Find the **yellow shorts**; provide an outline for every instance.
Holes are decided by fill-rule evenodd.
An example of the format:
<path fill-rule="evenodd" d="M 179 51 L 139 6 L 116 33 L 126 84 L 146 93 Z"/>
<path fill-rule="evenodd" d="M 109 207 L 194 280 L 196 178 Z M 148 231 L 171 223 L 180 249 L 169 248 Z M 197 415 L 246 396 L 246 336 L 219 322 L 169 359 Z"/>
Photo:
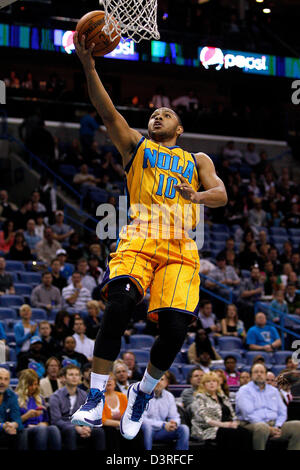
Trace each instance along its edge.
<path fill-rule="evenodd" d="M 198 316 L 200 281 L 200 262 L 197 247 L 194 241 L 185 237 L 181 239 L 161 239 L 145 238 L 141 236 L 131 236 L 131 227 L 127 226 L 127 232 L 121 236 L 115 253 L 111 253 L 109 262 L 102 285 L 102 294 L 105 298 L 107 294 L 107 286 L 109 282 L 118 278 L 129 277 L 135 284 L 139 290 L 142 299 L 148 288 L 150 288 L 150 300 L 148 312 L 149 319 L 157 321 L 159 312 L 165 309 L 172 309 Z"/>

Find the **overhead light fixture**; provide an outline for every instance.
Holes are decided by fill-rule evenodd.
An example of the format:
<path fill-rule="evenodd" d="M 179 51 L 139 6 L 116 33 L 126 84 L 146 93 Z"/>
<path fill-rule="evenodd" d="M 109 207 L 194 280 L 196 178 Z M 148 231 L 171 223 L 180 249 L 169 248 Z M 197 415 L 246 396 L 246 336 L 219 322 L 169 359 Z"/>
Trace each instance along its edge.
<path fill-rule="evenodd" d="M 263 3 L 264 0 L 256 0 L 257 3 Z"/>
<path fill-rule="evenodd" d="M 263 11 L 263 13 L 267 14 L 271 13 L 271 9 L 269 8 L 264 8 Z"/>

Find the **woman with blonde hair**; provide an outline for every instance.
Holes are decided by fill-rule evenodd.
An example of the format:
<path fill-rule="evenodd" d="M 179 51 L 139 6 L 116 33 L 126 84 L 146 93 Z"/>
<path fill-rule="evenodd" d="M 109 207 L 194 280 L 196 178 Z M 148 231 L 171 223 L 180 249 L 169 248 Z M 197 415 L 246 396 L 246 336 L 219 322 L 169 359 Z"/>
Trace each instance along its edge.
<path fill-rule="evenodd" d="M 219 376 L 214 372 L 210 372 L 203 375 L 197 392 L 191 407 L 192 417 L 191 421 L 192 423 L 191 436 L 196 439 L 203 440 L 209 445 L 217 446 L 225 450 L 235 450 L 237 449 L 250 450 L 252 441 L 250 431 L 244 432 L 245 428 L 240 427 L 233 409 L 228 397 L 224 393 L 221 388 Z"/>
<path fill-rule="evenodd" d="M 37 329 L 39 325 L 31 320 L 32 312 L 30 305 L 24 303 L 19 310 L 19 314 L 22 320 L 18 322 L 14 325 L 14 330 L 16 342 L 16 352 L 17 356 L 20 352 L 25 352 L 29 350 L 30 346 L 30 340 L 34 335 L 38 334 Z"/>
<path fill-rule="evenodd" d="M 243 322 L 238 318 L 237 307 L 233 304 L 227 305 L 225 318 L 221 319 L 221 330 L 223 336 L 232 336 L 239 337 L 244 340 L 246 334 Z"/>
<path fill-rule="evenodd" d="M 220 369 L 215 369 L 214 371 L 218 376 L 220 381 L 220 385 L 221 389 L 226 396 L 229 397 L 229 387 L 227 382 L 227 378 L 225 374 L 224 370 Z"/>
<path fill-rule="evenodd" d="M 25 448 L 32 445 L 34 450 L 61 450 L 61 437 L 59 429 L 55 426 L 49 424 L 49 418 L 44 400 L 40 394 L 39 379 L 37 373 L 31 369 L 25 369 L 20 373 L 18 385 L 15 391 L 18 397 L 18 403 L 20 408 L 21 418 L 24 428 L 25 439 L 27 444 Z"/>

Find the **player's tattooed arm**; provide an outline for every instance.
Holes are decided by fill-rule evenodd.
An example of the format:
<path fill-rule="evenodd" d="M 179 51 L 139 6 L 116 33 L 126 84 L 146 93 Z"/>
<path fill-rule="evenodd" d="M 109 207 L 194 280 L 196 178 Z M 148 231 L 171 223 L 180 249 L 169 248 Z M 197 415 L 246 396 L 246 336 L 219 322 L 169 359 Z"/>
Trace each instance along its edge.
<path fill-rule="evenodd" d="M 196 154 L 197 167 L 199 178 L 204 188 L 204 191 L 196 192 L 183 176 L 179 175 L 181 182 L 180 184 L 174 186 L 177 191 L 186 199 L 194 203 L 203 204 L 211 208 L 217 208 L 226 205 L 228 199 L 225 187 L 221 179 L 217 176 L 214 165 L 210 158 L 203 153 Z"/>

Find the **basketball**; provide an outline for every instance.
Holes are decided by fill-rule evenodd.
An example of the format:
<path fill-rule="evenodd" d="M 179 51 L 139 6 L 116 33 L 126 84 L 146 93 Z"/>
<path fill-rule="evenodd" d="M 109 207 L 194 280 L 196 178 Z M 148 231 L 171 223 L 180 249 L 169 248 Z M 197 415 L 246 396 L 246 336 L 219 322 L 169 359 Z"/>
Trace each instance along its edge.
<path fill-rule="evenodd" d="M 103 56 L 111 52 L 116 48 L 120 41 L 121 37 L 119 36 L 112 41 L 111 40 L 108 35 L 104 33 L 103 28 L 105 25 L 105 16 L 104 11 L 98 10 L 87 13 L 81 18 L 78 23 L 76 29 L 78 33 L 80 42 L 82 35 L 86 35 L 85 36 L 86 47 L 90 47 L 92 43 L 96 43 L 93 52 L 93 56 Z M 113 28 L 110 26 L 110 30 Z"/>

